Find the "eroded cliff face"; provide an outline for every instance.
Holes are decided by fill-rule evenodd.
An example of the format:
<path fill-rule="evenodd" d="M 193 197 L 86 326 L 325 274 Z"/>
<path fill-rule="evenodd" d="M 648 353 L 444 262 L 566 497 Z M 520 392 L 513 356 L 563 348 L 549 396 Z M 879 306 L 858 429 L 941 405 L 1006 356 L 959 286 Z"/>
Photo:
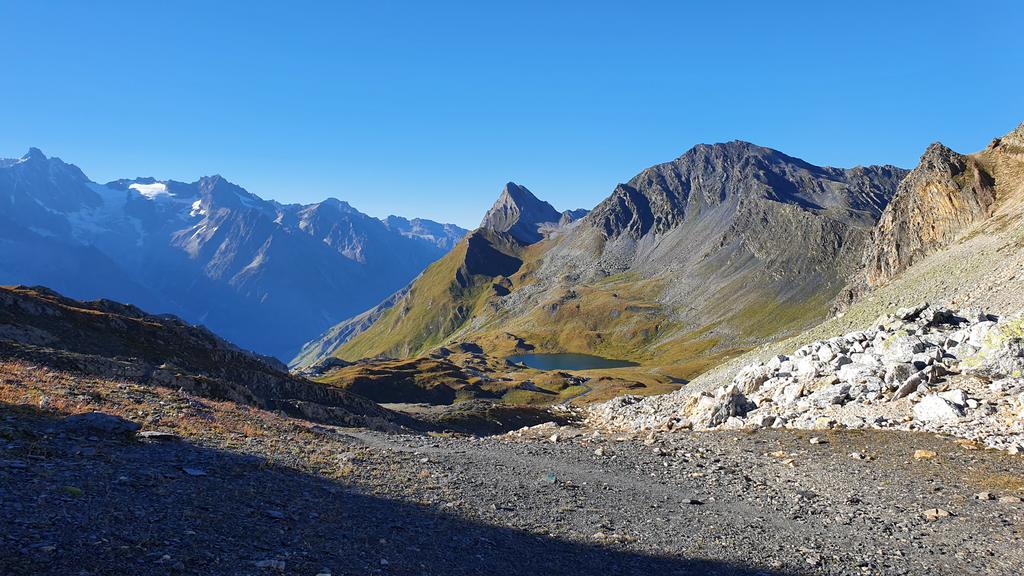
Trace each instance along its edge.
<path fill-rule="evenodd" d="M 884 284 L 914 263 L 954 242 L 971 226 L 990 217 L 996 200 L 995 180 L 975 157 L 958 154 L 940 143 L 934 143 L 926 150 L 919 164 L 901 183 L 893 200 L 885 210 L 865 250 L 864 261 L 864 282 L 868 288 Z"/>

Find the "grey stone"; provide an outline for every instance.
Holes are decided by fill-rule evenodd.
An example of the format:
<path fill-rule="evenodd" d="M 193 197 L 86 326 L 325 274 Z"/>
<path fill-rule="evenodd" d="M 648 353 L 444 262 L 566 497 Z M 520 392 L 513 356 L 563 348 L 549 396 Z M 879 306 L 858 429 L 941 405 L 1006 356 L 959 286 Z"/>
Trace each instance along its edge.
<path fill-rule="evenodd" d="M 141 425 L 118 416 L 99 412 L 89 412 L 67 416 L 62 422 L 62 428 L 70 432 L 81 433 L 128 434 L 141 430 Z"/>

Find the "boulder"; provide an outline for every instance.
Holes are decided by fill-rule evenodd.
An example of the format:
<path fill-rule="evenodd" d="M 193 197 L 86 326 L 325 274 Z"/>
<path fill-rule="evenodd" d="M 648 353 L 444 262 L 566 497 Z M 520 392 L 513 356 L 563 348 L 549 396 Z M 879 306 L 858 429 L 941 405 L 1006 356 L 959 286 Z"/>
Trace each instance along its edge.
<path fill-rule="evenodd" d="M 765 382 L 771 378 L 771 369 L 766 366 L 757 364 L 752 364 L 742 369 L 732 381 L 745 394 L 750 394 L 757 391 Z"/>
<path fill-rule="evenodd" d="M 777 404 L 782 405 L 788 405 L 796 402 L 804 393 L 804 385 L 801 383 L 794 383 L 786 386 L 773 397 L 773 401 Z"/>
<path fill-rule="evenodd" d="M 919 403 L 914 406 L 913 413 L 916 420 L 923 422 L 950 422 L 955 421 L 964 415 L 964 409 L 937 394 L 929 394 L 922 399 Z"/>
<path fill-rule="evenodd" d="M 789 360 L 788 356 L 782 355 L 776 355 L 771 358 L 767 361 L 765 365 L 771 370 L 778 371 L 781 365 L 785 362 Z"/>
<path fill-rule="evenodd" d="M 883 358 L 886 363 L 907 363 L 913 361 L 914 355 L 925 351 L 927 347 L 920 337 L 914 335 L 904 334 L 899 334 L 887 339 L 880 352 Z"/>
<path fill-rule="evenodd" d="M 819 361 L 828 363 L 836 357 L 836 352 L 827 343 L 818 347 L 816 353 Z"/>
<path fill-rule="evenodd" d="M 836 374 L 841 381 L 848 382 L 855 382 L 867 377 L 877 376 L 875 367 L 857 363 L 850 363 L 840 367 Z"/>
<path fill-rule="evenodd" d="M 894 315 L 896 319 L 904 321 L 911 321 L 917 319 L 920 314 L 929 307 L 927 303 L 922 303 L 912 307 L 906 307 L 897 309 Z"/>
<path fill-rule="evenodd" d="M 77 433 L 100 434 L 131 434 L 141 429 L 141 425 L 118 416 L 99 412 L 89 412 L 69 416 L 63 419 L 61 426 L 65 431 Z"/>
<path fill-rule="evenodd" d="M 921 384 L 925 382 L 925 379 L 922 373 L 919 372 L 912 375 L 899 386 L 892 396 L 891 400 L 899 400 L 913 393 Z"/>
<path fill-rule="evenodd" d="M 754 408 L 736 385 L 719 388 L 714 396 L 702 395 L 698 400 L 691 413 L 687 415 L 696 427 L 711 428 L 722 424 L 732 417 L 742 417 L 750 410 Z"/>
<path fill-rule="evenodd" d="M 990 333 L 997 327 L 997 322 L 987 320 L 973 325 L 967 331 L 967 336 L 965 342 L 970 345 L 978 348 L 982 348 L 987 343 Z"/>
<path fill-rule="evenodd" d="M 894 363 L 888 365 L 885 370 L 884 381 L 889 385 L 903 383 L 915 373 L 913 366 L 908 363 Z"/>
<path fill-rule="evenodd" d="M 755 429 L 770 428 L 778 418 L 774 415 L 768 414 L 760 414 L 755 416 L 750 416 L 746 421 L 746 428 L 754 430 Z"/>
<path fill-rule="evenodd" d="M 961 408 L 967 407 L 967 395 L 962 389 L 955 389 L 944 392 L 938 394 L 940 397 Z"/>
<path fill-rule="evenodd" d="M 1007 337 L 999 331 L 995 334 L 991 334 L 989 342 L 973 357 L 971 357 L 967 363 L 972 370 L 994 377 L 1008 376 L 1014 378 L 1024 377 L 1024 338 L 1018 337 Z"/>
<path fill-rule="evenodd" d="M 824 408 L 834 405 L 842 405 L 850 398 L 849 394 L 851 387 L 849 384 L 840 383 L 828 386 L 810 395 L 809 398 L 815 405 Z"/>

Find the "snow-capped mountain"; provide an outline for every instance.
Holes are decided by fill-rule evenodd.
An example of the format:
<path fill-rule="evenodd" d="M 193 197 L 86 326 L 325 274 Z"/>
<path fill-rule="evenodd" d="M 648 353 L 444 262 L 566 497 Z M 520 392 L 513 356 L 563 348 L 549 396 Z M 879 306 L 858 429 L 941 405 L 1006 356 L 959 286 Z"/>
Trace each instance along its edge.
<path fill-rule="evenodd" d="M 465 235 L 467 231 L 451 224 L 391 217 L 383 221 L 361 213 L 345 202 L 331 198 L 313 205 L 283 204 L 263 199 L 216 175 L 190 183 L 140 178 L 100 184 L 90 181 L 80 169 L 33 148 L 21 159 L 0 159 L 0 284 L 41 284 L 77 298 L 108 298 L 131 302 L 151 311 L 173 313 L 189 321 L 205 325 L 243 347 L 284 358 L 290 357 L 302 344 L 334 323 L 363 311 L 405 285 Z"/>

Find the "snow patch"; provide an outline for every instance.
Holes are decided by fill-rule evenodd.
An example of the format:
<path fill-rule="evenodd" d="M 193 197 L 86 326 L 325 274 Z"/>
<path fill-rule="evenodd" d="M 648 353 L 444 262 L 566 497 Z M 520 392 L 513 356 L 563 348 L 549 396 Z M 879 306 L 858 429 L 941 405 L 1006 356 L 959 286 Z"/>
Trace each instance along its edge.
<path fill-rule="evenodd" d="M 164 196 L 169 195 L 166 184 L 160 182 L 156 182 L 151 184 L 146 184 L 134 183 L 129 185 L 129 189 L 135 190 L 141 195 L 152 200 L 160 196 Z"/>

